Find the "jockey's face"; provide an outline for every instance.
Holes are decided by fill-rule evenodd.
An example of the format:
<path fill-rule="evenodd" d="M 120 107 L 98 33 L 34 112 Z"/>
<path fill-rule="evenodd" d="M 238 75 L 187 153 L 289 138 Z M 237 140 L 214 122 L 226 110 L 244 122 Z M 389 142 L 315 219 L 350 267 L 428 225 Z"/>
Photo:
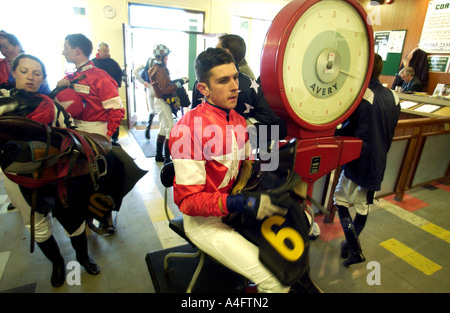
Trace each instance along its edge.
<path fill-rule="evenodd" d="M 5 38 L 0 36 L 0 51 L 1 53 L 7 60 L 10 64 L 21 52 L 21 46 L 19 45 L 14 46 Z"/>
<path fill-rule="evenodd" d="M 238 72 L 234 63 L 228 63 L 213 67 L 210 71 L 211 76 L 210 76 L 208 84 L 204 83 L 199 83 L 198 86 L 199 90 L 206 98 L 210 103 L 225 109 L 234 109 L 237 103 L 239 82 L 238 79 Z"/>
<path fill-rule="evenodd" d="M 40 63 L 26 57 L 19 60 L 19 64 L 15 70 L 12 74 L 16 81 L 16 89 L 22 89 L 29 92 L 37 92 L 40 86 L 44 81 L 42 69 Z"/>
<path fill-rule="evenodd" d="M 65 40 L 63 52 L 62 53 L 66 59 L 67 62 L 76 64 L 77 62 L 77 54 L 79 53 L 78 48 L 72 48 L 69 43 L 68 40 Z"/>

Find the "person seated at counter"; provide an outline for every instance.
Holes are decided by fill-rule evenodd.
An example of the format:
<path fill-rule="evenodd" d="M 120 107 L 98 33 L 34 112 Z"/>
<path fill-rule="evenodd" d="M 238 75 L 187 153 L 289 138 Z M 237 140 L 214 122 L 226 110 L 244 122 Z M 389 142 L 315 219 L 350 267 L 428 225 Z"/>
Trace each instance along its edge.
<path fill-rule="evenodd" d="M 411 67 L 407 67 L 400 70 L 399 75 L 402 79 L 403 81 L 401 87 L 401 91 L 404 92 L 422 92 L 423 90 L 423 85 L 419 78 L 418 79 L 415 75 L 414 69 Z"/>

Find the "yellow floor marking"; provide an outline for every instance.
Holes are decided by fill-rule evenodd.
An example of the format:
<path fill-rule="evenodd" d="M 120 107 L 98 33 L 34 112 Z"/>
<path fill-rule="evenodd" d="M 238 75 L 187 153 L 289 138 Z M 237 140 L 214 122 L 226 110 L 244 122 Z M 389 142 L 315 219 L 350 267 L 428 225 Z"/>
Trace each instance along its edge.
<path fill-rule="evenodd" d="M 420 227 L 424 230 L 445 241 L 448 243 L 450 243 L 450 232 L 445 229 L 438 226 L 432 223 L 429 223 L 422 226 Z"/>
<path fill-rule="evenodd" d="M 376 204 L 377 206 L 382 208 L 412 224 L 449 243 L 450 243 L 450 231 L 447 230 L 437 225 L 432 223 L 427 220 L 416 215 L 402 208 L 397 206 L 386 200 L 380 199 Z"/>
<path fill-rule="evenodd" d="M 425 274 L 429 276 L 442 268 L 443 267 L 428 259 L 402 243 L 392 237 L 391 239 L 385 241 L 379 244 L 392 253 L 411 265 Z"/>

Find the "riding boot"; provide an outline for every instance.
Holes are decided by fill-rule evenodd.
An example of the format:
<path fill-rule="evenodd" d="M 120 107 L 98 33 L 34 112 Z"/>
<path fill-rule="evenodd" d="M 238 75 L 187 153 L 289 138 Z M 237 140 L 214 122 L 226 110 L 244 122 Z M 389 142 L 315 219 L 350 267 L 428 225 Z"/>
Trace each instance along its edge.
<path fill-rule="evenodd" d="M 155 113 L 151 113 L 149 116 L 148 124 L 145 132 L 145 137 L 148 139 L 150 139 L 150 132 L 152 124 L 153 119 L 155 115 Z"/>
<path fill-rule="evenodd" d="M 341 258 L 346 259 L 349 257 L 349 249 L 348 242 L 345 240 L 341 242 L 340 249 Z M 342 219 L 348 217 L 350 218 L 350 214 L 349 213 L 348 208 L 339 205 L 335 205 L 337 209 L 340 219 Z"/>
<path fill-rule="evenodd" d="M 347 266 L 357 263 L 364 262 L 365 260 L 364 256 L 363 256 L 359 240 L 356 230 L 347 208 L 336 204 L 336 208 L 337 206 L 341 225 L 346 239 L 346 245 L 344 242 L 341 246 L 341 256 L 345 257 L 344 256 L 343 249 L 348 247 L 348 258 L 344 261 L 344 265 Z"/>
<path fill-rule="evenodd" d="M 164 164 L 169 163 L 171 160 L 170 150 L 169 148 L 168 141 L 166 138 L 164 146 Z"/>
<path fill-rule="evenodd" d="M 163 153 L 163 149 L 164 145 L 165 137 L 164 135 L 158 135 L 156 145 L 156 152 L 155 161 L 158 162 L 163 162 L 165 158 L 164 159 Z"/>
<path fill-rule="evenodd" d="M 86 233 L 84 231 L 81 235 L 70 237 L 71 243 L 76 252 L 76 258 L 79 263 L 83 266 L 88 273 L 92 275 L 96 275 L 100 273 L 100 267 L 89 257 L 88 252 L 88 247 Z"/>
<path fill-rule="evenodd" d="M 362 231 L 364 228 L 367 219 L 367 215 L 361 215 L 357 213 L 356 212 L 355 218 L 353 222 L 356 234 L 359 236 Z M 346 260 L 349 256 L 349 248 L 348 244 L 346 240 L 344 240 L 341 244 L 341 257 Z"/>
<path fill-rule="evenodd" d="M 364 262 L 365 260 L 364 256 L 363 256 L 359 240 L 352 221 L 351 222 L 351 218 L 347 217 L 347 218 L 340 219 L 341 226 L 342 226 L 348 247 L 349 254 L 348 259 L 344 261 L 344 265 L 347 266 L 357 263 Z"/>
<path fill-rule="evenodd" d="M 356 213 L 355 215 L 354 224 L 355 230 L 358 236 L 359 236 L 363 229 L 364 229 L 367 219 L 367 215 L 363 215 Z"/>
<path fill-rule="evenodd" d="M 65 281 L 65 264 L 64 259 L 61 254 L 57 243 L 53 235 L 50 238 L 43 242 L 37 242 L 37 244 L 45 256 L 51 261 L 53 265 L 53 269 L 51 277 L 51 283 L 53 287 L 59 287 L 63 285 Z"/>

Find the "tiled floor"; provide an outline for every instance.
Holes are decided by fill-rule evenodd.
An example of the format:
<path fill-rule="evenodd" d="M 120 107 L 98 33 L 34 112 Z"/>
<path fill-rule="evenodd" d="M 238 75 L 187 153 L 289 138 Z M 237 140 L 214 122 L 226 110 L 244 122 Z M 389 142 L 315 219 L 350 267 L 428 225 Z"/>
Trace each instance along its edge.
<path fill-rule="evenodd" d="M 311 275 L 314 281 L 325 293 L 350 292 L 384 293 L 388 292 L 407 293 L 450 293 L 450 191 L 448 186 L 434 184 L 409 191 L 400 203 L 389 197 L 378 200 L 370 213 L 366 227 L 360 237 L 366 262 L 345 268 L 339 255 L 339 247 L 343 234 L 337 216 L 333 224 L 323 224 L 321 215 L 315 218 L 321 229 L 321 236 L 311 243 Z M 59 288 L 53 288 L 50 284 L 51 265 L 38 249 L 31 255 L 29 251 L 29 235 L 17 210 L 7 211 L 9 201 L 3 190 L 3 177 L 0 182 L 0 292 L 13 291 L 19 292 L 60 293 L 153 293 L 154 289 L 144 258 L 148 252 L 180 245 L 186 243 L 168 228 L 163 206 L 164 190 L 159 181 L 160 163 L 156 163 L 153 158 L 145 158 L 132 135 L 122 128 L 120 142 L 141 168 L 149 171 L 125 198 L 118 216 L 117 234 L 105 236 L 90 232 L 88 238 L 91 257 L 101 266 L 101 273 L 93 277 L 82 270 L 79 284 L 68 282 Z M 55 235 L 67 263 L 75 259 L 75 254 L 62 228 L 55 220 Z M 179 214 L 171 199 L 170 207 L 174 215 Z"/>

